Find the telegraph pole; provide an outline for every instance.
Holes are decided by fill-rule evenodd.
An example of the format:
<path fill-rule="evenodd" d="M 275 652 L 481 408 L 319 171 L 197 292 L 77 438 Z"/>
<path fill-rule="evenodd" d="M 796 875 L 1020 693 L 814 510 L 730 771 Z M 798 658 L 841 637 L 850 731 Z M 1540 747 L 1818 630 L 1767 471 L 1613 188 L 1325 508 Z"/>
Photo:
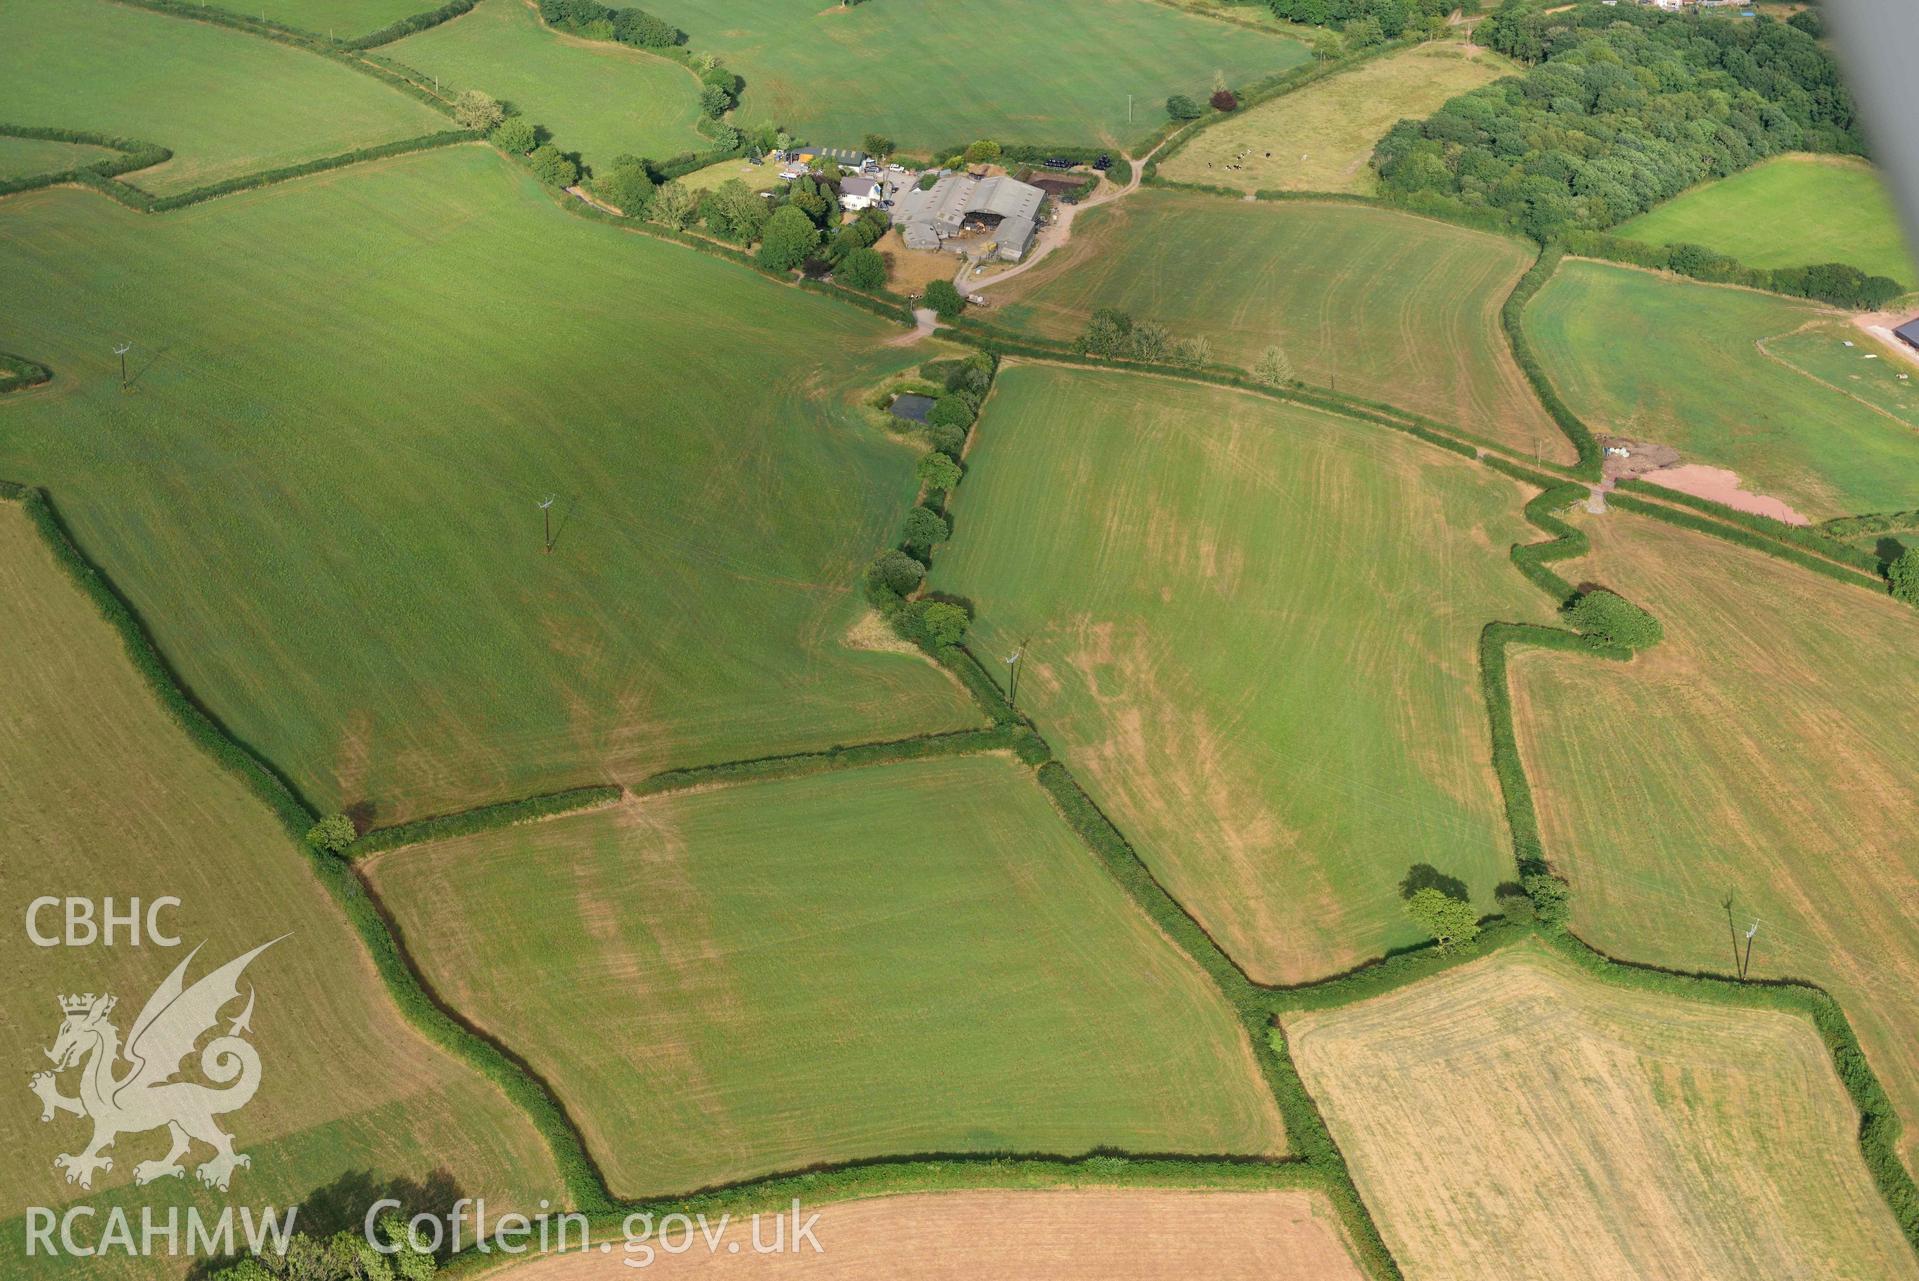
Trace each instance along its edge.
<path fill-rule="evenodd" d="M 538 505 L 543 514 L 545 532 L 544 537 L 544 553 L 550 555 L 553 544 L 550 511 L 556 496 L 550 495 L 542 501 Z"/>
<path fill-rule="evenodd" d="M 1003 661 L 1008 665 L 1010 670 L 1008 704 L 1017 712 L 1017 683 L 1025 649 L 1028 642 L 1024 637 L 1014 652 Z"/>
<path fill-rule="evenodd" d="M 131 342 L 122 342 L 115 345 L 113 349 L 115 353 L 119 358 L 121 375 L 120 388 L 124 394 L 129 388 L 126 357 L 132 346 Z"/>
<path fill-rule="evenodd" d="M 1759 918 L 1755 918 L 1745 935 L 1745 954 L 1740 973 L 1740 977 L 1742 981 L 1747 977 L 1750 967 L 1750 960 L 1753 940 L 1760 926 Z"/>

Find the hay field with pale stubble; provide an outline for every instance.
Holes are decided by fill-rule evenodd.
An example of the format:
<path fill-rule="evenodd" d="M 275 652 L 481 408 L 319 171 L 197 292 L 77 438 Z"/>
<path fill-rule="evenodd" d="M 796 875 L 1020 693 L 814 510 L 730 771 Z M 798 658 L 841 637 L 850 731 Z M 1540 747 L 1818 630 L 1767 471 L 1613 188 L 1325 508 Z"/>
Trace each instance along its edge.
<path fill-rule="evenodd" d="M 1912 1165 L 1919 1128 L 1919 871 L 1919 614 L 1905 606 L 1689 531 L 1621 513 L 1601 520 L 1578 518 L 1594 539 L 1594 554 L 1561 572 L 1612 586 L 1661 616 L 1666 639 L 1625 668 L 1565 655 L 1519 652 L 1512 667 L 1517 728 L 1549 855 L 1574 884 L 1574 924 L 1593 944 L 1622 957 L 1681 968 L 1733 969 L 1723 898 L 1733 892 L 1741 931 L 1755 915 L 1763 921 L 1751 964 L 1754 975 L 1804 977 L 1827 985 L 1841 1002 L 1905 1124 L 1904 1153 Z"/>
<path fill-rule="evenodd" d="M 1147 1189 L 973 1191 L 897 1196 L 822 1207 L 814 1233 L 822 1249 L 752 1254 L 750 1227 L 736 1226 L 727 1241 L 742 1240 L 740 1252 L 709 1253 L 701 1242 L 683 1255 L 657 1254 L 642 1275 L 683 1278 L 802 1278 L 806 1281 L 976 1281 L 1190 1281 L 1357 1281 L 1364 1275 L 1349 1256 L 1331 1210 L 1319 1194 L 1301 1190 L 1218 1192 Z M 603 1281 L 635 1275 L 624 1260 L 640 1258 L 617 1247 L 612 1255 L 580 1254 L 545 1258 L 496 1274 L 511 1281 Z M 767 1226 L 762 1239 L 770 1244 L 774 1230 Z"/>
<path fill-rule="evenodd" d="M 1204 975 L 1139 912 L 1063 824 L 1022 765 L 997 755 L 932 760 L 651 798 L 565 819 L 392 852 L 375 860 L 371 876 L 427 978 L 452 1006 L 495 1034 L 553 1083 L 618 1195 L 679 1192 L 775 1171 L 900 1153 L 1133 1151 L 1271 1154 L 1284 1149 L 1284 1132 L 1241 1025 Z"/>
<path fill-rule="evenodd" d="M 1856 1142 L 1857 1117 L 1810 1022 L 1792 1013 L 1715 1005 L 1601 982 L 1532 941 L 1361 1004 L 1285 1018 L 1293 1055 L 1405 1275 L 1433 1281 L 1553 1281 L 1573 1277 L 1706 1281 L 1723 1277 L 1881 1281 L 1919 1277 L 1919 1264 L 1868 1174 Z"/>

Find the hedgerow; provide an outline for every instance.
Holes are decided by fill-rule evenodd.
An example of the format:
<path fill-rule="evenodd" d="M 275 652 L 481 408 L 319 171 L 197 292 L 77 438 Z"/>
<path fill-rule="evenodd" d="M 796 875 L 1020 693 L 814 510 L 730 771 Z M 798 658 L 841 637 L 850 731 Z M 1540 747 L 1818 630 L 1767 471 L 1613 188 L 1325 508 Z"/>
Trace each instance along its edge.
<path fill-rule="evenodd" d="M 1531 346 L 1523 327 L 1523 314 L 1527 306 L 1555 271 L 1564 254 L 1562 246 L 1554 242 L 1543 247 L 1531 268 L 1521 276 L 1501 308 L 1501 321 L 1516 362 L 1526 376 L 1542 406 L 1574 446 L 1577 456 L 1574 473 L 1588 479 L 1598 479 L 1601 473 L 1601 452 L 1594 434 L 1560 397 Z"/>
<path fill-rule="evenodd" d="M 0 351 L 0 376 L 0 393 L 12 392 L 43 384 L 51 380 L 53 371 L 44 364 Z"/>
<path fill-rule="evenodd" d="M 536 820 L 605 806 L 618 801 L 625 794 L 617 785 L 590 785 L 514 800 L 497 802 L 446 815 L 432 816 L 369 831 L 359 836 L 346 850 L 347 857 L 355 859 L 391 849 L 509 827 Z"/>
<path fill-rule="evenodd" d="M 78 181 L 141 213 L 159 213 L 182 208 L 205 201 L 359 163 L 478 140 L 479 135 L 469 130 L 449 130 L 350 151 L 293 165 L 247 174 L 162 197 L 152 195 L 136 186 L 91 174 L 82 175 Z"/>
<path fill-rule="evenodd" d="M 971 755 L 1000 750 L 1019 752 L 1026 741 L 1037 737 L 1029 727 L 1003 724 L 992 728 L 931 733 L 898 740 L 833 747 L 819 751 L 787 754 L 665 771 L 651 776 L 631 788 L 635 795 L 653 795 L 722 783 L 737 783 L 796 778 L 841 770 L 947 756 Z"/>
<path fill-rule="evenodd" d="M 121 154 L 40 173 L 0 180 L 0 195 L 79 181 L 86 175 L 107 178 L 159 164 L 171 158 L 171 150 L 154 143 L 81 130 L 8 124 L 0 124 L 0 135 L 37 140 L 76 143 L 112 149 Z"/>
<path fill-rule="evenodd" d="M 477 5 L 478 0 L 451 0 L 437 8 L 405 17 L 366 35 L 340 42 L 344 48 L 362 50 L 394 42 L 404 37 L 426 30 L 469 12 Z"/>
<path fill-rule="evenodd" d="M 1795 526 L 1759 514 L 1740 511 L 1708 499 L 1659 486 L 1633 477 L 1619 480 L 1616 488 L 1671 504 L 1692 508 L 1722 523 L 1736 525 L 1772 541 L 1791 543 L 1822 557 L 1853 567 L 1868 575 L 1878 574 L 1880 567 L 1877 557 L 1839 541 L 1827 526 Z"/>
<path fill-rule="evenodd" d="M 1883 593 L 1886 589 L 1884 581 L 1861 573 L 1821 556 L 1793 547 L 1748 528 L 1735 526 L 1694 513 L 1615 492 L 1608 499 L 1610 505 L 1741 545 L 1845 583 Z"/>
<path fill-rule="evenodd" d="M 1709 283 L 1730 284 L 1820 301 L 1852 310 L 1876 311 L 1906 291 L 1900 283 L 1884 276 L 1873 276 L 1847 264 L 1831 263 L 1772 269 L 1750 268 L 1736 258 L 1696 245 L 1682 243 L 1655 245 L 1596 232 L 1573 229 L 1566 232 L 1563 241 L 1567 253 L 1666 271 Z"/>

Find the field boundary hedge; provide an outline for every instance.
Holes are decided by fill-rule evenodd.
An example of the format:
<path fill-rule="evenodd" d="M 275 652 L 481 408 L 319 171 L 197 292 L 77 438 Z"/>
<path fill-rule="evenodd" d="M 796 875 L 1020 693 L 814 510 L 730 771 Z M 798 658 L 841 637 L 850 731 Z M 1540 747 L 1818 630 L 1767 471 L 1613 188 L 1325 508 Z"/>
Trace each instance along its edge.
<path fill-rule="evenodd" d="M 630 791 L 636 798 L 720 786 L 806 777 L 839 771 L 942 757 L 972 755 L 998 751 L 1016 751 L 1035 735 L 1027 727 L 997 726 L 989 728 L 936 732 L 899 739 L 830 747 L 819 751 L 783 754 L 660 771 L 634 785 Z"/>
<path fill-rule="evenodd" d="M 477 6 L 478 0 L 451 0 L 437 8 L 407 16 L 367 34 L 340 42 L 345 49 L 363 50 L 380 46 L 426 30 L 469 12 Z"/>
<path fill-rule="evenodd" d="M 52 380 L 53 374 L 51 368 L 37 361 L 0 351 L 0 372 L 9 376 L 0 380 L 0 394 L 8 394 L 44 384 Z"/>
<path fill-rule="evenodd" d="M 156 196 L 123 181 L 83 173 L 77 180 L 78 184 L 100 192 L 121 204 L 142 213 L 162 213 L 210 200 L 361 163 L 480 140 L 478 133 L 460 128 L 413 137 L 286 166 L 249 173 L 166 196 Z"/>
<path fill-rule="evenodd" d="M 448 814 L 423 817 L 387 827 L 373 828 L 360 835 L 345 851 L 345 856 L 355 860 L 377 853 L 416 844 L 516 826 L 530 822 L 600 808 L 619 802 L 626 793 L 616 784 L 582 786 L 518 799 L 491 803 Z"/>
<path fill-rule="evenodd" d="M 1600 479 L 1602 456 L 1596 438 L 1588 426 L 1563 401 L 1540 362 L 1523 327 L 1523 313 L 1557 269 L 1564 255 L 1563 247 L 1556 243 L 1542 246 L 1532 267 L 1522 275 L 1500 309 L 1501 321 L 1515 359 L 1533 389 L 1540 404 L 1573 445 L 1578 458 L 1572 472 L 1584 480 Z"/>
<path fill-rule="evenodd" d="M 107 148 L 122 154 L 35 174 L 0 180 L 0 196 L 80 181 L 89 174 L 106 180 L 171 159 L 173 152 L 159 144 L 89 131 L 0 123 L 0 135 L 35 140 L 64 142 Z"/>
<path fill-rule="evenodd" d="M 1744 512 L 1709 499 L 1656 485 L 1639 478 L 1622 478 L 1614 488 L 1671 505 L 1690 508 L 1725 524 L 1736 526 L 1774 542 L 1791 544 L 1802 550 L 1873 577 L 1880 574 L 1879 558 L 1848 545 L 1825 533 L 1820 525 L 1794 526 L 1757 513 Z"/>
<path fill-rule="evenodd" d="M 1661 272 L 1704 283 L 1740 286 L 1796 299 L 1816 301 L 1853 311 L 1876 311 L 1907 291 L 1890 277 L 1874 277 L 1842 263 L 1821 263 L 1782 268 L 1753 268 L 1732 256 L 1684 242 L 1653 243 L 1612 235 L 1603 231 L 1569 228 L 1563 234 L 1566 251 L 1576 256 L 1603 260 Z M 1832 267 L 1858 271 L 1858 279 L 1847 279 L 1848 290 L 1830 277 Z M 1824 268 L 1828 274 L 1822 279 L 1811 274 Z"/>

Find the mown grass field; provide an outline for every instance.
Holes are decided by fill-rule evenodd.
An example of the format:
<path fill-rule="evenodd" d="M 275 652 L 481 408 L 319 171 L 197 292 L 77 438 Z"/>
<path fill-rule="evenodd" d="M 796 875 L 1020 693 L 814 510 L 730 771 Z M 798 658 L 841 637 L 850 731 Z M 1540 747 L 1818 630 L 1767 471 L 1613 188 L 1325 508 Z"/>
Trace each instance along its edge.
<path fill-rule="evenodd" d="M 1292 1053 L 1386 1239 L 1407 1275 L 1446 1281 L 1471 1278 L 1714 1277 L 1889 1279 L 1919 1277 L 1919 1265 L 1866 1171 L 1857 1146 L 1857 1117 L 1810 1022 L 1790 1013 L 1725 1007 L 1600 983 L 1534 943 L 1522 945 L 1362 1004 L 1285 1019 Z"/>
<path fill-rule="evenodd" d="M 371 875 L 430 980 L 454 1006 L 504 1039 L 555 1085 L 617 1192 L 666 1193 L 814 1163 L 913 1152 L 1012 1151 L 1081 1152 L 1104 1144 L 1145 1152 L 1274 1153 L 1285 1135 L 1237 1022 L 1206 979 L 1132 904 L 1071 835 L 1026 771 L 1008 755 L 919 762 L 674 796 L 381 856 Z"/>
<path fill-rule="evenodd" d="M 0 120 L 15 124 L 87 130 L 160 143 L 176 153 L 167 163 L 125 176 L 133 184 L 161 194 L 452 127 L 449 119 L 377 81 L 321 57 L 229 29 L 100 0 L 12 0 L 0 9 Z"/>
<path fill-rule="evenodd" d="M 1806 977 L 1827 985 L 1840 1000 L 1903 1117 L 1908 1158 L 1919 1149 L 1919 928 L 1910 909 L 1919 886 L 1919 742 L 1910 730 L 1919 695 L 1919 616 L 1908 607 L 1692 533 L 1621 514 L 1586 524 L 1596 553 L 1561 572 L 1611 585 L 1661 616 L 1667 639 L 1625 669 L 1547 654 L 1521 654 L 1513 671 L 1520 736 L 1550 855 L 1572 878 L 1577 926 L 1595 945 L 1625 957 L 1684 968 L 1732 969 L 1724 897 L 1732 892 L 1740 930 L 1758 916 L 1753 973 Z"/>
<path fill-rule="evenodd" d="M 563 216 L 521 171 L 476 145 L 345 169 L 149 219 L 79 190 L 31 193 L 0 202 L 0 276 L 36 305 L 10 313 L 6 341 L 59 370 L 52 388 L 0 406 L 0 476 L 48 484 L 81 542 L 133 599 L 196 694 L 323 808 L 346 806 L 375 822 L 663 768 L 977 723 L 956 685 L 921 658 L 848 649 L 844 636 L 865 610 L 855 583 L 913 496 L 913 453 L 864 424 L 855 394 L 918 355 L 877 345 L 894 329 L 867 315 L 674 246 Z M 134 394 L 120 393 L 112 342 L 133 340 Z M 553 554 L 543 556 L 540 499 L 555 494 Z"/>
<path fill-rule="evenodd" d="M 910 151 L 952 147 L 980 137 L 1016 142 L 1127 146 L 1165 123 L 1164 100 L 1171 93 L 1210 94 L 1216 70 L 1237 83 L 1276 74 L 1309 59 L 1308 47 L 1294 40 L 1180 11 L 1149 0 L 1053 0 L 1040 6 L 1020 0 L 970 0 L 964 4 L 864 4 L 849 8 L 807 0 L 654 0 L 648 9 L 684 29 L 694 50 L 716 53 L 748 82 L 739 118 L 781 124 L 804 142 L 857 148 L 867 132 L 882 132 Z"/>
<path fill-rule="evenodd" d="M 1214 360 L 1250 368 L 1275 344 L 1300 379 L 1419 412 L 1530 454 L 1538 441 L 1544 458 L 1568 461 L 1574 456 L 1562 433 L 1542 412 L 1511 355 L 1498 319 L 1502 302 L 1531 261 L 1531 250 L 1515 241 L 1397 212 L 1342 203 L 1292 202 L 1251 204 L 1210 195 L 1142 190 L 1123 201 L 1090 209 L 1075 222 L 1070 245 L 992 295 L 1004 303 L 991 314 L 1001 323 L 1052 338 L 1076 339 L 1099 307 L 1114 307 L 1166 326 L 1177 337 L 1207 337 Z"/>
<path fill-rule="evenodd" d="M 1687 243 L 1702 245 L 1759 268 L 1788 267 L 1840 261 L 1898 281 L 1908 288 L 1919 287 L 1919 270 L 1880 177 L 1867 161 L 1843 157 L 1794 154 L 1772 158 L 1733 176 L 1700 185 L 1614 229 L 1614 234 L 1652 244 Z"/>
<path fill-rule="evenodd" d="M 1543 618 L 1546 600 L 1508 565 L 1503 549 L 1526 536 L 1518 487 L 1469 463 L 1394 434 L 1235 393 L 1126 375 L 1014 366 L 1004 372 L 986 409 L 955 508 L 955 538 L 936 559 L 932 585 L 974 602 L 979 654 L 1002 657 L 1029 638 L 1019 700 L 1171 890 L 1256 978 L 1293 983 L 1334 972 L 1419 937 L 1404 914 L 1398 884 L 1416 862 L 1460 878 L 1489 911 L 1495 884 L 1509 876 L 1509 855 L 1477 683 L 1476 636 L 1486 620 Z"/>
<path fill-rule="evenodd" d="M 430 0 L 228 0 L 227 6 L 231 11 L 259 17 L 317 33 L 348 38 L 379 30 L 400 19 L 439 7 Z"/>
<path fill-rule="evenodd" d="M 1158 167 L 1165 179 L 1241 189 L 1373 193 L 1378 183 L 1368 164 L 1376 143 L 1400 118 L 1423 119 L 1450 99 L 1515 71 L 1510 61 L 1468 42 L 1426 43 L 1369 61 L 1354 69 L 1258 104 L 1198 133 Z"/>
<path fill-rule="evenodd" d="M 822 1206 L 817 1234 L 823 1252 L 795 1251 L 753 1258 L 749 1275 L 819 1281 L 893 1281 L 908 1275 L 924 1281 L 958 1281 L 970 1277 L 1044 1278 L 1048 1281 L 1184 1281 L 1201 1276 L 1221 1281 L 1356 1281 L 1364 1276 L 1348 1253 L 1326 1198 L 1311 1191 L 1214 1192 L 1129 1188 L 1046 1191 L 973 1191 L 895 1196 Z M 631 1272 L 602 1256 L 576 1253 L 527 1263 L 511 1272 L 512 1281 L 605 1281 Z M 648 1274 L 673 1280 L 743 1275 L 732 1256 L 697 1250 L 653 1259 Z"/>
<path fill-rule="evenodd" d="M 7 642 L 0 649 L 0 803 L 8 833 L 0 845 L 0 901 L 14 933 L 7 950 L 13 995 L 0 1009 L 0 1048 L 16 1072 L 0 1122 L 0 1249 L 17 1261 L 23 1256 L 23 1208 L 87 1200 L 99 1208 L 165 1208 L 190 1203 L 211 1214 L 227 1203 L 285 1206 L 305 1199 L 316 1219 L 326 1212 L 316 1191 L 346 1176 L 376 1187 L 395 1181 L 432 1182 L 526 1208 L 561 1191 L 547 1148 L 497 1088 L 414 1033 L 394 1008 L 356 935 L 273 815 L 178 729 L 128 662 L 118 637 L 60 568 L 16 504 L 0 503 L 0 600 L 6 612 Z M 192 1174 L 211 1151 L 196 1144 L 185 1179 L 132 1187 L 133 1166 L 167 1151 L 165 1132 L 124 1134 L 109 1151 L 114 1169 L 97 1175 L 91 1193 L 65 1182 L 52 1157 L 84 1148 L 89 1123 L 64 1113 L 45 1125 L 25 1083 L 61 1027 L 60 993 L 94 991 L 120 998 L 114 1021 L 124 1036 L 149 995 L 194 946 L 206 943 L 188 976 L 194 978 L 289 930 L 246 971 L 258 1000 L 251 1028 L 263 1064 L 260 1092 L 222 1122 L 253 1165 L 235 1172 L 229 1196 L 206 1192 Z M 23 933 L 29 901 L 44 894 L 151 899 L 177 895 L 183 905 L 161 919 L 182 937 L 182 947 L 31 947 Z M 42 1255 L 29 1265 L 32 1276 L 177 1277 L 182 1261 L 49 1260 Z M 77 1071 L 59 1079 L 64 1095 L 77 1093 Z M 57 910 L 39 922 L 58 933 Z"/>
<path fill-rule="evenodd" d="M 612 42 L 586 40 L 544 28 L 535 8 L 521 0 L 483 0 L 472 12 L 390 45 L 385 53 L 440 79 L 444 88 L 478 88 L 508 103 L 550 131 L 561 150 L 581 152 L 586 164 L 605 166 L 622 153 L 661 159 L 714 145 L 693 128 L 699 114 L 698 83 L 689 70 L 658 56 Z"/>
<path fill-rule="evenodd" d="M 38 175 L 107 158 L 114 154 L 106 148 L 87 145 L 0 135 L 0 179 L 11 179 Z"/>
<path fill-rule="evenodd" d="M 1808 304 L 1750 290 L 1697 284 L 1610 264 L 1568 260 L 1529 306 L 1524 321 L 1544 367 L 1566 400 L 1594 429 L 1672 445 L 1686 459 L 1734 469 L 1750 491 L 1777 496 L 1813 520 L 1847 513 L 1896 510 L 1911 506 L 1919 492 L 1919 418 L 1885 412 L 1888 406 L 1817 380 L 1790 360 L 1802 344 L 1787 337 L 1803 329 L 1831 334 L 1836 313 Z M 1851 336 L 1866 350 L 1875 350 L 1863 333 Z"/>

